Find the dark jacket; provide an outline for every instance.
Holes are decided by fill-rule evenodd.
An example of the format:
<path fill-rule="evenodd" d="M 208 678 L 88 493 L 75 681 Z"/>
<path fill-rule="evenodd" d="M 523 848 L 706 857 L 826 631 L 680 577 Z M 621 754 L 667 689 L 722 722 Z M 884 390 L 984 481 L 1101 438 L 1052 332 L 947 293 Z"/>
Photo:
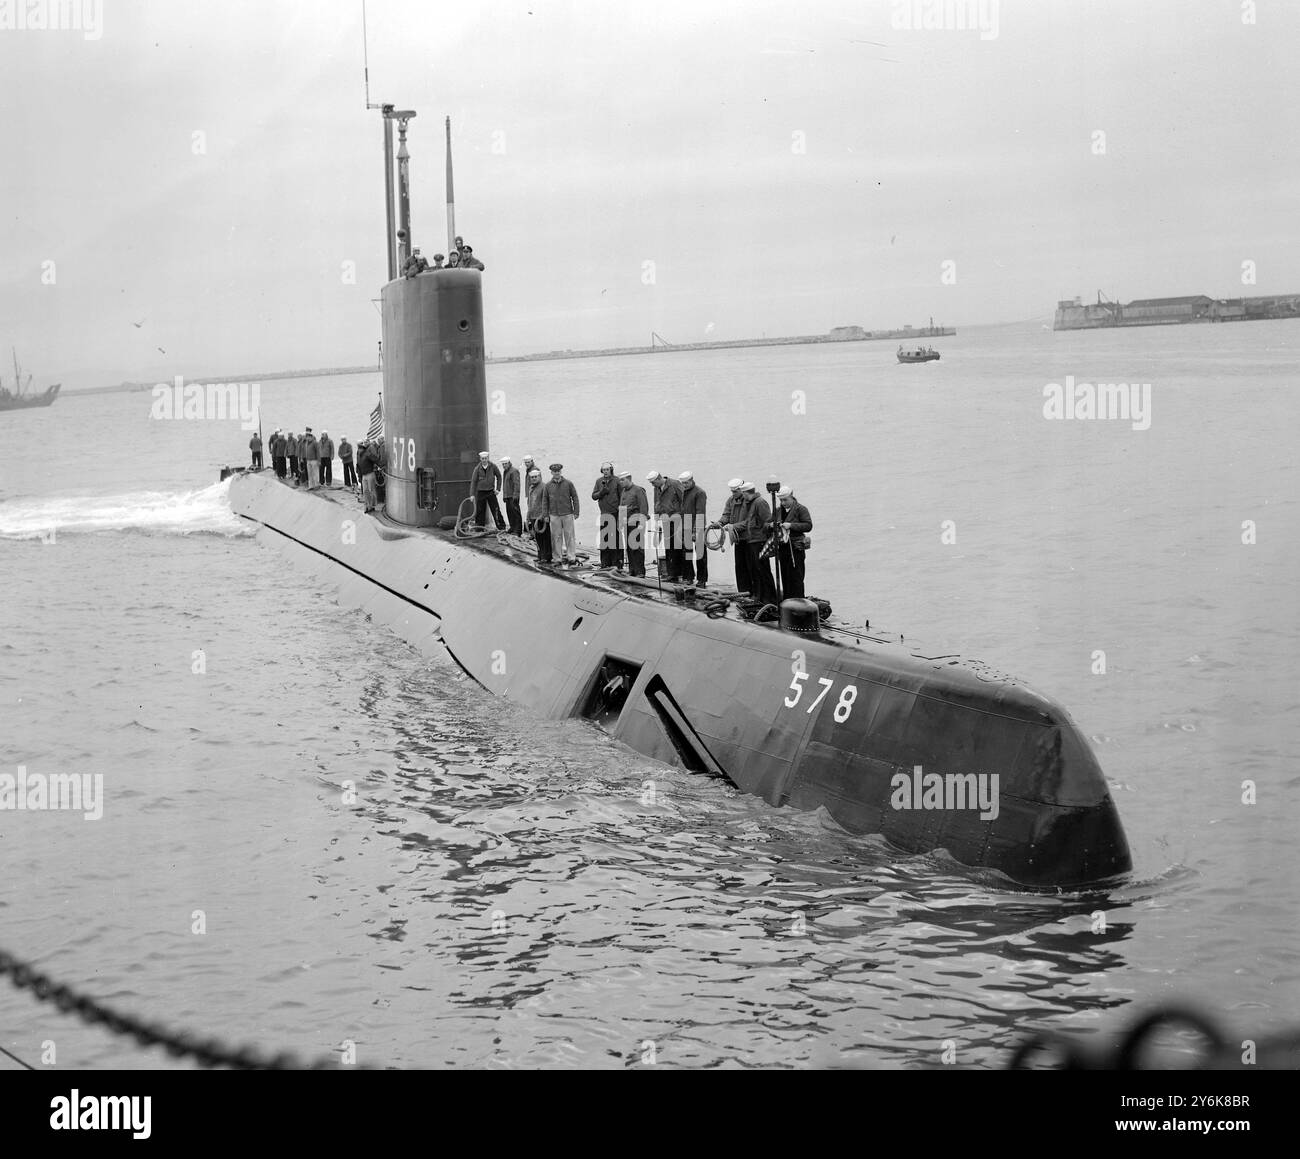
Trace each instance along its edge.
<path fill-rule="evenodd" d="M 746 539 L 751 542 L 763 543 L 770 533 L 771 511 L 766 499 L 756 495 L 746 514 Z"/>
<path fill-rule="evenodd" d="M 471 493 L 476 493 L 480 491 L 495 491 L 500 489 L 501 481 L 501 473 L 497 465 L 489 461 L 486 467 L 480 462 L 474 469 L 471 480 Z"/>
<path fill-rule="evenodd" d="M 345 437 L 340 443 L 338 450 L 338 457 L 343 462 L 352 462 L 354 455 L 352 446 Z"/>
<path fill-rule="evenodd" d="M 318 443 L 320 460 L 325 461 L 332 460 L 334 456 L 334 445 L 332 440 L 327 436 L 322 436 Z"/>
<path fill-rule="evenodd" d="M 538 520 L 546 518 L 546 483 L 540 480 L 529 488 L 527 494 L 527 510 L 526 519 L 531 525 Z"/>
<path fill-rule="evenodd" d="M 579 500 L 574 484 L 562 476 L 559 481 L 549 480 L 544 484 L 544 508 L 546 516 L 559 517 L 570 515 L 577 517 L 579 513 Z"/>
<path fill-rule="evenodd" d="M 661 515 L 678 513 L 681 508 L 681 488 L 677 482 L 661 476 L 659 480 L 654 483 L 654 511 L 656 515 Z"/>
<path fill-rule="evenodd" d="M 269 441 L 269 449 L 272 457 L 280 457 L 284 455 L 284 445 L 285 441 L 282 435 L 277 434 L 273 434 Z"/>
<path fill-rule="evenodd" d="M 598 478 L 592 493 L 592 499 L 598 502 L 599 511 L 603 514 L 617 514 L 621 502 L 619 480 L 611 474 L 608 478 L 603 474 Z"/>
<path fill-rule="evenodd" d="M 680 503 L 684 536 L 683 544 L 687 549 L 696 546 L 697 539 L 701 539 L 707 526 L 707 494 L 697 483 L 688 488 L 679 483 Z"/>
<path fill-rule="evenodd" d="M 735 496 L 729 495 L 725 503 L 720 522 L 724 525 L 732 525 L 738 543 L 747 540 L 746 524 L 747 520 L 749 499 L 745 492 L 741 492 Z"/>
<path fill-rule="evenodd" d="M 502 480 L 502 497 L 506 499 L 513 498 L 519 498 L 521 493 L 520 470 L 512 465 L 503 471 Z"/>
<path fill-rule="evenodd" d="M 357 463 L 357 471 L 359 476 L 363 477 L 374 472 L 376 467 L 376 458 L 373 449 L 368 446 L 360 452 Z"/>
<path fill-rule="evenodd" d="M 296 437 L 291 434 L 287 437 L 285 445 L 285 456 L 291 458 L 296 458 L 298 454 L 298 441 Z"/>
<path fill-rule="evenodd" d="M 250 440 L 249 446 L 251 450 L 261 452 L 263 444 L 260 435 L 255 433 Z"/>
<path fill-rule="evenodd" d="M 300 445 L 300 456 L 310 462 L 319 460 L 320 456 L 318 443 L 314 435 L 306 435 Z"/>
<path fill-rule="evenodd" d="M 792 536 L 812 531 L 813 525 L 807 507 L 796 501 L 788 511 L 778 504 L 778 509 L 775 517 L 778 522 L 787 522 L 791 525 L 789 529 Z"/>
<path fill-rule="evenodd" d="M 640 522 L 645 522 L 650 513 L 648 497 L 644 487 L 634 483 L 621 495 L 620 506 L 626 506 L 629 524 L 635 516 L 640 516 Z"/>
<path fill-rule="evenodd" d="M 644 528 L 647 522 L 650 511 L 648 498 L 644 487 L 634 483 L 620 496 L 620 505 L 627 508 L 627 528 L 630 535 L 637 528 Z"/>

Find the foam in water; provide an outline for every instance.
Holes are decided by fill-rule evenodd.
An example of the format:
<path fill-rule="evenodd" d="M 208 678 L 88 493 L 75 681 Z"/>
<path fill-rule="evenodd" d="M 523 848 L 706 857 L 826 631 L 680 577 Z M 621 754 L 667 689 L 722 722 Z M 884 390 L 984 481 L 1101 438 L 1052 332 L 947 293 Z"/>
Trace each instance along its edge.
<path fill-rule="evenodd" d="M 106 496 L 82 495 L 43 496 L 0 504 L 0 538 L 23 540 L 48 538 L 52 533 L 57 535 L 132 530 L 162 535 L 203 533 L 236 536 L 253 534 L 253 529 L 232 513 L 228 499 L 229 479 L 198 490 L 175 493 L 145 491 Z"/>

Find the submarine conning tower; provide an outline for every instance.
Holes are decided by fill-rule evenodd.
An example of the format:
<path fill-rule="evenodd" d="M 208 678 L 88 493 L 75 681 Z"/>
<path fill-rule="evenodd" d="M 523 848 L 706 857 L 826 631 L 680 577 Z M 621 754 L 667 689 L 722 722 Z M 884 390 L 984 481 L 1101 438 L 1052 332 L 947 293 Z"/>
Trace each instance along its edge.
<path fill-rule="evenodd" d="M 387 480 L 384 510 L 393 521 L 412 526 L 452 526 L 461 504 L 470 494 L 471 476 L 480 451 L 488 448 L 488 429 L 481 275 L 477 269 L 444 268 L 405 272 L 412 250 L 407 126 L 417 113 L 387 104 L 379 106 L 384 124 L 387 283 L 381 291 L 383 368 L 382 393 Z M 446 117 L 446 178 L 448 254 L 455 244 L 454 200 L 449 121 Z M 400 223 L 394 228 L 392 124 L 398 124 L 397 193 Z"/>
<path fill-rule="evenodd" d="M 384 359 L 383 376 L 383 409 L 388 460 L 385 511 L 394 521 L 413 526 L 436 526 L 446 517 L 455 517 L 462 501 L 470 495 L 470 479 L 480 451 L 488 448 L 488 419 L 485 372 L 481 274 L 476 270 L 440 269 L 394 279 L 381 291 Z"/>

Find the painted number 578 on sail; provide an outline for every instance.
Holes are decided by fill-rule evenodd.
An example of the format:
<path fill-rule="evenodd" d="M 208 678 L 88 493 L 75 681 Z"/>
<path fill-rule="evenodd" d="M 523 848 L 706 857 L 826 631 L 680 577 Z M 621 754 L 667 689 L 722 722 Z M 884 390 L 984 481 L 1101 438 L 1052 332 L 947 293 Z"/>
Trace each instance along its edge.
<path fill-rule="evenodd" d="M 858 691 L 856 686 L 849 684 L 842 688 L 834 712 L 834 720 L 838 723 L 842 723 L 848 719 Z M 788 708 L 795 708 L 800 702 L 805 689 L 803 684 L 809 677 L 807 672 L 796 672 L 793 677 L 790 687 L 794 697 L 787 696 L 783 703 Z M 834 685 L 834 681 L 821 676 L 816 682 L 822 686 L 820 691 L 804 711 L 809 715 L 814 711 Z"/>

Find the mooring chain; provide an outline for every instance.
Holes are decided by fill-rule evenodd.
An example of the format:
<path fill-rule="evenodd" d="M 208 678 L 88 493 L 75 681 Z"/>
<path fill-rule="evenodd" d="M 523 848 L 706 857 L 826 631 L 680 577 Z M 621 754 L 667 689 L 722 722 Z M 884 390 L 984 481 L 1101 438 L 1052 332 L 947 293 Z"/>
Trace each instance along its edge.
<path fill-rule="evenodd" d="M 1057 1070 L 1119 1070 L 1150 1069 L 1143 1062 L 1143 1048 L 1159 1029 L 1179 1026 L 1195 1030 L 1205 1041 L 1205 1048 L 1196 1061 L 1195 1069 L 1224 1070 L 1244 1066 L 1244 1050 L 1234 1044 L 1208 1016 L 1187 1006 L 1173 1004 L 1151 1010 L 1137 1019 L 1113 1046 L 1100 1046 L 1065 1035 L 1046 1032 L 1035 1032 L 1019 1044 L 1007 1064 L 1007 1069 L 1028 1069 L 1031 1061 L 1058 1063 Z M 1252 1067 L 1263 1069 L 1295 1069 L 1300 1066 L 1300 1032 L 1294 1031 L 1252 1043 Z"/>
<path fill-rule="evenodd" d="M 133 1037 L 142 1048 L 160 1046 L 174 1058 L 191 1057 L 204 1067 L 225 1067 L 241 1070 L 335 1069 L 340 1064 L 332 1058 L 322 1057 L 312 1064 L 304 1064 L 293 1053 L 283 1052 L 267 1059 L 249 1046 L 234 1051 L 215 1038 L 204 1039 L 188 1032 L 174 1032 L 156 1023 L 149 1023 L 130 1015 L 121 1014 L 84 995 L 78 993 L 0 948 L 0 976 L 7 975 L 18 989 L 30 989 L 38 1000 L 53 1003 L 61 1012 L 74 1014 L 89 1025 L 103 1024 L 111 1034 Z"/>

